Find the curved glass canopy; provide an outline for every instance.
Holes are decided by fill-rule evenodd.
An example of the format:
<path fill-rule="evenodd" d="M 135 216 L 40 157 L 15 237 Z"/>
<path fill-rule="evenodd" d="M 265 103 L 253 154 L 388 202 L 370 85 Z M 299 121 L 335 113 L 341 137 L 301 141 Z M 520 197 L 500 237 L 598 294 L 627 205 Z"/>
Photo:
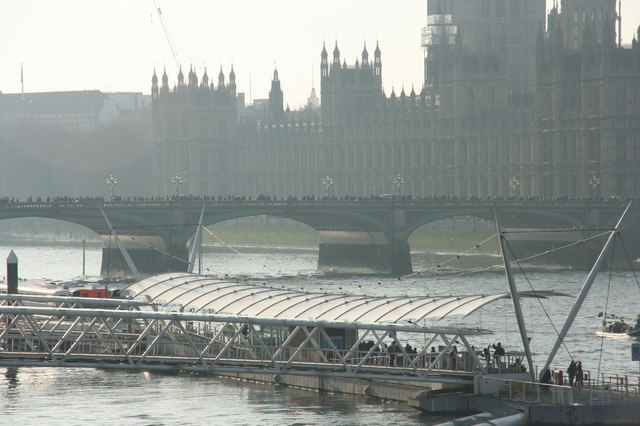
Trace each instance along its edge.
<path fill-rule="evenodd" d="M 331 293 L 315 293 L 248 283 L 225 281 L 206 276 L 184 273 L 170 273 L 147 278 L 133 284 L 126 288 L 137 298 L 143 297 L 150 302 L 160 304 L 166 309 L 175 309 L 185 312 L 219 314 L 249 317 L 296 320 L 304 320 L 371 324 L 375 323 L 398 324 L 416 323 L 424 319 L 435 319 L 440 320 L 450 316 L 465 317 L 487 304 L 500 299 L 511 298 L 508 293 L 485 295 L 430 297 L 380 297 Z M 536 292 L 535 294 L 527 293 L 520 293 L 520 297 L 545 297 L 558 293 L 550 292 Z"/>

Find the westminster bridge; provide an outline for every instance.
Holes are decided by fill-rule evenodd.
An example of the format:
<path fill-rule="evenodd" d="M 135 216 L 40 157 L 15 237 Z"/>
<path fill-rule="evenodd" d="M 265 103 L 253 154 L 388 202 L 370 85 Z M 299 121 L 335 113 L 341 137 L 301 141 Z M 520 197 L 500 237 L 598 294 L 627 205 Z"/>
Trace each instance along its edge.
<path fill-rule="evenodd" d="M 540 232 L 512 233 L 514 242 L 531 249 L 550 246 L 560 241 L 577 240 L 593 235 L 593 230 L 604 230 L 612 228 L 626 206 L 627 201 L 573 200 L 511 200 L 453 199 L 401 200 L 396 199 L 251 201 L 194 199 L 188 198 L 157 201 L 107 201 L 91 199 L 37 202 L 0 202 L 0 219 L 35 217 L 52 219 L 75 223 L 93 230 L 104 240 L 102 271 L 127 270 L 103 215 L 103 210 L 140 272 L 154 274 L 172 270 L 187 270 L 188 247 L 195 234 L 202 211 L 204 226 L 239 218 L 263 215 L 289 219 L 306 224 L 319 232 L 320 241 L 318 269 L 365 270 L 399 276 L 412 272 L 408 239 L 414 231 L 422 226 L 438 220 L 464 216 L 490 220 L 497 218 L 504 230 L 554 230 L 542 238 Z M 640 257 L 640 206 L 632 205 L 623 223 L 621 234 L 630 236 L 623 240 L 632 260 Z M 570 263 L 588 265 L 597 253 L 597 245 L 584 244 L 571 258 Z M 541 246 L 542 239 L 547 245 Z"/>

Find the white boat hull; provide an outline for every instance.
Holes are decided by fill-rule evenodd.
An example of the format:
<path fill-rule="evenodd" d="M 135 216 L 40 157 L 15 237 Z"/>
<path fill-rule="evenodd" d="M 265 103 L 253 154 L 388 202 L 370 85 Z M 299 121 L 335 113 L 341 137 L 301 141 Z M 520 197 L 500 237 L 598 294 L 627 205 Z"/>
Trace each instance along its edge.
<path fill-rule="evenodd" d="M 594 334 L 599 337 L 610 338 L 617 338 L 615 339 L 627 338 L 631 337 L 630 335 L 625 332 L 621 333 L 607 332 L 602 331 L 598 331 Z"/>

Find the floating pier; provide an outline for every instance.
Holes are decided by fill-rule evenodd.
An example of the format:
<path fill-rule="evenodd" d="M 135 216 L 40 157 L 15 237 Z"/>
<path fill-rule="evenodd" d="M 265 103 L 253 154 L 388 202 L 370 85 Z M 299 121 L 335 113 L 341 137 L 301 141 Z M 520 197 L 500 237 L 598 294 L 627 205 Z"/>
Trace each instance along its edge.
<path fill-rule="evenodd" d="M 468 337 L 490 334 L 487 330 L 420 327 L 414 324 L 348 323 L 257 317 L 205 312 L 160 311 L 158 304 L 149 301 L 5 294 L 0 296 L 0 366 L 23 366 L 118 369 L 146 371 L 184 371 L 324 391 L 349 393 L 387 400 L 401 401 L 419 409 L 432 412 L 479 412 L 503 408 L 513 409 L 525 415 L 529 424 L 594 424 L 634 423 L 640 416 L 638 385 L 610 377 L 600 381 L 589 381 L 581 388 L 530 382 L 530 372 L 522 372 L 524 354 L 506 354 L 500 361 L 482 359 L 468 342 Z M 415 333 L 427 338 L 428 345 L 415 351 L 405 349 L 408 341 L 415 340 Z M 397 342 L 399 350 L 393 354 L 382 349 L 384 341 Z M 454 357 L 450 357 L 454 344 L 461 346 Z M 183 290 L 193 298 L 197 297 L 187 285 Z M 428 350 L 431 346 L 438 348 L 435 353 Z"/>

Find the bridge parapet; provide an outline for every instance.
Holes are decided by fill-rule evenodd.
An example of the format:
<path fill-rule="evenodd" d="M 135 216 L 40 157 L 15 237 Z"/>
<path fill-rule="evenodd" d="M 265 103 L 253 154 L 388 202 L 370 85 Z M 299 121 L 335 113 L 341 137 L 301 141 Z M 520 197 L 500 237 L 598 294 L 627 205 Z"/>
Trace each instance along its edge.
<path fill-rule="evenodd" d="M 492 220 L 495 212 L 506 227 L 519 227 L 583 229 L 597 227 L 605 229 L 613 224 L 628 202 L 619 200 L 473 199 L 428 198 L 424 199 L 379 199 L 375 198 L 282 200 L 211 199 L 192 197 L 182 197 L 178 199 L 155 199 L 147 198 L 107 201 L 100 198 L 80 197 L 73 199 L 17 202 L 0 200 L 0 219 L 27 217 L 39 217 L 73 222 L 92 229 L 108 241 L 110 233 L 100 212 L 102 207 L 119 233 L 131 236 L 157 237 L 146 245 L 157 251 L 151 255 L 151 248 L 137 246 L 142 261 L 154 266 L 147 272 L 154 273 L 186 268 L 186 262 L 175 263 L 176 258 L 186 258 L 186 244 L 196 228 L 201 208 L 205 206 L 205 225 L 243 217 L 263 215 L 285 218 L 307 224 L 319 232 L 321 241 L 319 266 L 331 269 L 334 264 L 344 268 L 357 264 L 355 270 L 360 270 L 369 263 L 378 272 L 393 272 L 400 275 L 411 271 L 410 248 L 407 241 L 415 230 L 426 224 L 442 219 L 464 216 L 471 216 Z M 637 229 L 640 222 L 640 206 L 633 206 L 625 222 L 632 223 L 626 229 Z M 157 248 L 169 254 L 158 255 Z M 639 246 L 634 256 L 640 252 Z M 107 256 L 115 259 L 120 256 Z"/>
<path fill-rule="evenodd" d="M 440 199 L 436 198 L 418 199 L 381 199 L 359 198 L 343 200 L 248 200 L 244 199 L 236 200 L 221 200 L 190 198 L 159 200 L 121 200 L 111 201 L 84 199 L 80 198 L 76 200 L 56 201 L 40 201 L 36 202 L 22 201 L 11 202 L 7 201 L 0 202 L 0 208 L 8 209 L 17 208 L 49 208 L 53 207 L 70 208 L 88 208 L 100 205 L 106 208 L 123 207 L 170 207 L 178 204 L 187 205 L 199 205 L 228 207 L 233 206 L 256 207 L 341 207 L 357 207 L 418 208 L 434 207 L 441 208 L 451 207 L 456 208 L 466 207 L 475 208 L 537 208 L 548 209 L 555 208 L 611 210 L 622 209 L 628 204 L 628 200 L 562 200 L 530 199 L 526 200 L 514 199 Z M 640 206 L 631 208 L 640 209 Z"/>

